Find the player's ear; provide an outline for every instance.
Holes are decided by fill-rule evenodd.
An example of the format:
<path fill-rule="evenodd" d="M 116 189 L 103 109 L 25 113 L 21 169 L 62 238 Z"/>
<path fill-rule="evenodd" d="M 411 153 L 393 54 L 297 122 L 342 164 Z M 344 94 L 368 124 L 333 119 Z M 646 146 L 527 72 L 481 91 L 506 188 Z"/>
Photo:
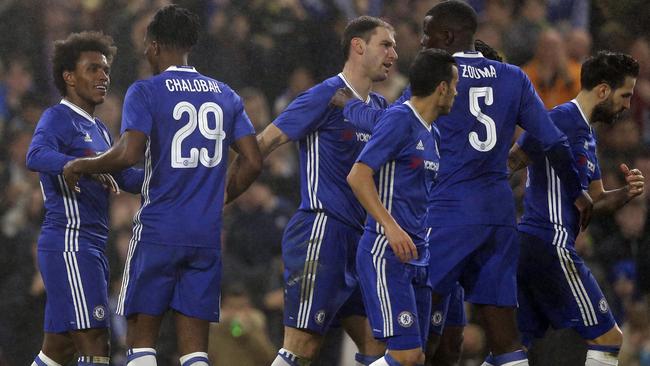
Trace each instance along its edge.
<path fill-rule="evenodd" d="M 355 37 L 351 39 L 351 50 L 360 55 L 364 53 L 365 49 L 365 43 L 362 38 L 358 37 Z"/>
<path fill-rule="evenodd" d="M 64 71 L 63 72 L 63 79 L 66 84 L 67 85 L 73 87 L 75 86 L 75 79 L 74 74 L 72 71 L 66 70 Z"/>
<path fill-rule="evenodd" d="M 445 81 L 441 81 L 438 85 L 437 89 L 439 90 L 441 95 L 446 96 L 448 95 L 449 91 L 449 84 Z"/>
<path fill-rule="evenodd" d="M 448 30 L 446 30 L 444 31 L 445 35 L 445 45 L 450 46 L 454 43 L 455 39 L 455 36 L 453 32 Z"/>
<path fill-rule="evenodd" d="M 608 98 L 612 91 L 610 86 L 606 83 L 602 83 L 597 86 L 596 85 L 597 91 L 597 95 L 599 99 L 604 100 Z"/>

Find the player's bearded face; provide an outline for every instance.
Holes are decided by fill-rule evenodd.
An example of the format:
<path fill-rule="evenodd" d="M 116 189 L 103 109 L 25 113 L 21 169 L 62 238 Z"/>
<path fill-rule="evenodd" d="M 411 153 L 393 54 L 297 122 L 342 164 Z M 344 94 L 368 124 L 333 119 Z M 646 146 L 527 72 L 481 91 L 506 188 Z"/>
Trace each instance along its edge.
<path fill-rule="evenodd" d="M 109 73 L 109 65 L 106 56 L 96 51 L 86 51 L 81 53 L 74 72 L 74 93 L 80 98 L 82 102 L 94 107 L 104 102 L 110 82 Z"/>
<path fill-rule="evenodd" d="M 594 108 L 592 115 L 592 121 L 597 122 L 601 122 L 607 124 L 612 124 L 618 120 L 623 110 L 616 112 L 614 106 L 613 99 L 610 95 L 610 97 L 604 101 L 597 104 Z"/>
<path fill-rule="evenodd" d="M 384 27 L 378 27 L 367 43 L 365 56 L 368 75 L 373 82 L 385 80 L 388 76 L 389 70 L 398 57 L 395 48 L 395 41 L 393 32 Z"/>
<path fill-rule="evenodd" d="M 612 90 L 608 98 L 602 102 L 598 103 L 594 108 L 591 118 L 592 122 L 602 122 L 608 124 L 612 124 L 618 120 L 619 120 L 623 112 L 630 107 L 630 102 L 635 84 L 636 79 L 631 77 L 627 77 L 622 87 Z"/>

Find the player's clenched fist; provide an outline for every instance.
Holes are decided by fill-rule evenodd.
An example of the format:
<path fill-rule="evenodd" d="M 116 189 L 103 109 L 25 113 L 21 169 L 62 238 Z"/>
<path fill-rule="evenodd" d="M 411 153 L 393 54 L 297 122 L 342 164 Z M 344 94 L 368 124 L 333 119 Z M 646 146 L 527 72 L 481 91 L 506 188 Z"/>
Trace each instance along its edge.
<path fill-rule="evenodd" d="M 639 169 L 629 169 L 627 165 L 623 163 L 624 164 L 620 164 L 620 170 L 624 173 L 627 186 L 626 187 L 628 195 L 628 199 L 632 199 L 637 196 L 643 193 L 644 189 L 644 177 L 642 173 Z"/>

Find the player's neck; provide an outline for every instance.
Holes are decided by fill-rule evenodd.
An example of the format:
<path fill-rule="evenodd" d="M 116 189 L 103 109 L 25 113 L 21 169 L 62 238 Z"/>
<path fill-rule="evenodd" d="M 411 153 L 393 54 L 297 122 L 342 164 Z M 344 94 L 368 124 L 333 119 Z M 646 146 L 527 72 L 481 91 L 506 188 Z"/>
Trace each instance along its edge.
<path fill-rule="evenodd" d="M 188 66 L 188 53 L 173 52 L 169 51 L 167 52 L 161 53 L 160 58 L 159 64 L 159 68 L 161 72 L 165 71 L 168 68 L 172 66 Z"/>
<path fill-rule="evenodd" d="M 431 106 L 437 104 L 437 99 L 434 94 L 424 97 L 411 96 L 410 102 L 413 107 L 418 113 L 423 120 L 430 126 L 433 122 L 438 116 L 438 112 L 437 109 Z"/>
<path fill-rule="evenodd" d="M 94 116 L 94 113 L 96 105 L 83 100 L 82 98 L 77 95 L 73 93 L 68 92 L 68 93 L 64 98 L 64 99 L 85 111 L 86 112 L 91 116 Z"/>
<path fill-rule="evenodd" d="M 346 62 L 344 67 L 342 73 L 348 83 L 354 88 L 354 92 L 364 101 L 368 98 L 370 91 L 372 87 L 372 80 L 369 79 L 359 65 L 355 65 L 350 62 Z"/>
<path fill-rule="evenodd" d="M 592 113 L 595 107 L 598 103 L 598 100 L 596 100 L 596 96 L 591 94 L 587 91 L 581 90 L 575 99 L 577 102 L 580 108 L 590 124 L 592 123 L 591 119 Z"/>

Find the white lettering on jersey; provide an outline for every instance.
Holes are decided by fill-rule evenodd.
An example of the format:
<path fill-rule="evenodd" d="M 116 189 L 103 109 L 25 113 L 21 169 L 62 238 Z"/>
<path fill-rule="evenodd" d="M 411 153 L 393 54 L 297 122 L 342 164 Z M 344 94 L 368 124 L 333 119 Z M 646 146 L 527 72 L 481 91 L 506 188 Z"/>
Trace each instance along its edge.
<path fill-rule="evenodd" d="M 203 92 L 222 93 L 216 81 L 210 80 L 196 79 L 192 80 L 178 79 L 166 79 L 165 84 L 166 88 L 171 92 Z"/>
<path fill-rule="evenodd" d="M 440 163 L 431 161 L 425 160 L 424 161 L 424 166 L 426 170 L 431 170 L 437 172 L 439 169 L 439 164 Z"/>
<path fill-rule="evenodd" d="M 468 78 L 476 79 L 489 78 L 496 78 L 497 76 L 496 70 L 493 65 L 486 66 L 482 69 L 478 68 L 468 65 L 461 64 L 462 72 L 461 77 Z"/>
<path fill-rule="evenodd" d="M 595 164 L 592 162 L 588 160 L 587 161 L 587 167 L 589 171 L 593 174 L 595 170 Z"/>
<path fill-rule="evenodd" d="M 356 135 L 357 141 L 362 142 L 368 142 L 371 136 L 371 134 L 359 132 L 356 132 Z"/>

